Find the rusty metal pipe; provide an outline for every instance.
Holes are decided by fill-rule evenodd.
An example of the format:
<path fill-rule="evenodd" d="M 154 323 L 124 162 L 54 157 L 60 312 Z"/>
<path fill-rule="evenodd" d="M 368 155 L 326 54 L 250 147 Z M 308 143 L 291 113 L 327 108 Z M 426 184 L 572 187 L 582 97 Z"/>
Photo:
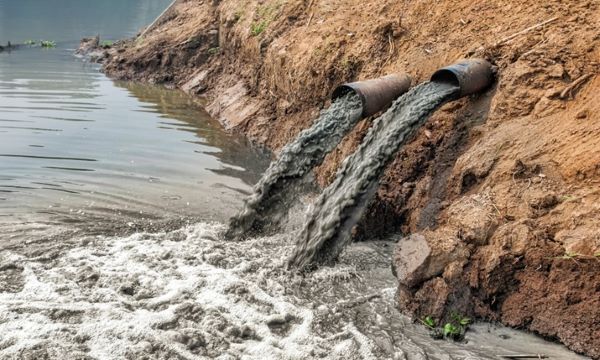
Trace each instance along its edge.
<path fill-rule="evenodd" d="M 492 84 L 494 78 L 492 66 L 489 62 L 483 59 L 466 59 L 445 67 L 438 70 L 431 76 L 431 81 L 436 82 L 445 82 L 454 84 L 460 88 L 460 92 L 457 97 L 461 97 L 482 91 Z"/>
<path fill-rule="evenodd" d="M 406 74 L 392 74 L 380 78 L 343 84 L 337 87 L 332 94 L 332 101 L 352 92 L 358 95 L 362 103 L 362 116 L 367 117 L 387 108 L 397 98 L 409 90 L 411 83 L 411 78 Z"/>

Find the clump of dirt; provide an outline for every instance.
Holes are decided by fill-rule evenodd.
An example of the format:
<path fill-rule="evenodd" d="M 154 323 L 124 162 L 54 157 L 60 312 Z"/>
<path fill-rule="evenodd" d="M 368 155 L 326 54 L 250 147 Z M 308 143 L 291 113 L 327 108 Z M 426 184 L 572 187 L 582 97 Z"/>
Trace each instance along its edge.
<path fill-rule="evenodd" d="M 148 35 L 110 48 L 104 69 L 110 76 L 161 83 L 205 97 L 208 111 L 230 129 L 243 132 L 255 141 L 277 150 L 306 128 L 328 102 L 330 91 L 341 82 L 370 78 L 394 72 L 407 72 L 420 83 L 436 69 L 464 57 L 483 56 L 498 66 L 498 83 L 486 93 L 449 104 L 439 110 L 389 165 L 374 202 L 356 232 L 356 237 L 381 236 L 400 231 L 413 236 L 399 241 L 394 263 L 400 280 L 399 301 L 402 309 L 418 317 L 428 315 L 443 318 L 454 310 L 524 328 L 561 341 L 574 350 L 600 359 L 600 148 L 598 144 L 600 100 L 600 48 L 600 5 L 595 1 L 540 2 L 531 0 L 509 1 L 400 2 L 391 0 L 283 0 L 211 1 L 181 0 Z M 331 182 L 341 161 L 357 147 L 371 122 L 365 119 L 327 158 L 315 175 L 321 186 Z M 401 249 L 415 240 L 422 263 L 414 264 Z M 453 246 L 453 256 L 438 256 L 449 245 Z"/>

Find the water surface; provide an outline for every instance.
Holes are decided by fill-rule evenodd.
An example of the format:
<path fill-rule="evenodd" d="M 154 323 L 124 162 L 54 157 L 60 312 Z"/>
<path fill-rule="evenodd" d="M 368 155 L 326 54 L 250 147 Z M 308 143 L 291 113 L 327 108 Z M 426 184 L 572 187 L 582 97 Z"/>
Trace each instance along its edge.
<path fill-rule="evenodd" d="M 188 217 L 206 220 L 223 220 L 233 212 L 265 166 L 266 156 L 253 148 L 241 137 L 228 134 L 204 112 L 200 104 L 181 92 L 145 85 L 112 81 L 99 72 L 99 67 L 74 57 L 73 50 L 82 36 L 100 34 L 102 39 L 116 39 L 133 35 L 162 11 L 169 1 L 160 0 L 140 1 L 14 1 L 0 0 L 0 43 L 22 43 L 29 39 L 55 40 L 57 47 L 52 49 L 24 48 L 0 54 L 0 222 L 5 224 L 1 230 L 12 239 L 25 237 L 27 229 L 47 225 L 74 225 L 87 227 L 101 223 L 126 223 Z"/>

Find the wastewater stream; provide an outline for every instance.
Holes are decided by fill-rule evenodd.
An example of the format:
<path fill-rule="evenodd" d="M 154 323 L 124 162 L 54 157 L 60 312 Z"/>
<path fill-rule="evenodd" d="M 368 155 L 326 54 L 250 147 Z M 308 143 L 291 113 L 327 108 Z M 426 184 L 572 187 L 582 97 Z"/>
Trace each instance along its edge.
<path fill-rule="evenodd" d="M 287 268 L 288 259 L 295 251 L 301 228 L 235 242 L 225 236 L 228 219 L 238 212 L 267 168 L 272 156 L 253 147 L 242 137 L 227 133 L 204 111 L 200 102 L 178 91 L 127 82 L 115 82 L 105 77 L 98 67 L 72 55 L 81 37 L 98 34 L 106 41 L 132 36 L 166 7 L 170 0 L 87 1 L 0 0 L 0 44 L 45 40 L 56 42 L 55 48 L 24 47 L 0 54 L 0 359 L 448 359 L 498 359 L 501 354 L 546 354 L 552 359 L 582 359 L 565 348 L 530 334 L 486 323 L 473 324 L 464 342 L 432 341 L 426 329 L 396 311 L 396 282 L 389 268 L 395 238 L 349 244 L 340 253 L 336 262 L 304 274 Z M 305 210 L 289 214 L 303 224 Z"/>
<path fill-rule="evenodd" d="M 389 109 L 376 120 L 356 151 L 344 161 L 332 184 L 327 187 L 316 200 L 312 206 L 305 225 L 298 238 L 296 248 L 290 260 L 291 266 L 304 267 L 316 260 L 322 263 L 336 259 L 351 240 L 351 231 L 360 219 L 378 187 L 379 180 L 387 164 L 391 161 L 402 145 L 407 143 L 409 136 L 417 130 L 435 110 L 448 101 L 459 91 L 458 87 L 446 83 L 426 82 L 415 87 L 395 101 Z"/>
<path fill-rule="evenodd" d="M 322 163 L 326 155 L 330 153 L 352 129 L 361 118 L 362 106 L 360 99 L 355 93 L 349 93 L 335 100 L 331 105 L 320 114 L 311 127 L 301 132 L 298 137 L 284 147 L 263 175 L 261 179 L 255 187 L 252 195 L 247 198 L 242 209 L 239 214 L 232 218 L 227 235 L 236 238 L 241 238 L 248 234 L 263 234 L 279 230 L 278 226 L 283 222 L 301 193 L 309 188 L 311 170 Z"/>

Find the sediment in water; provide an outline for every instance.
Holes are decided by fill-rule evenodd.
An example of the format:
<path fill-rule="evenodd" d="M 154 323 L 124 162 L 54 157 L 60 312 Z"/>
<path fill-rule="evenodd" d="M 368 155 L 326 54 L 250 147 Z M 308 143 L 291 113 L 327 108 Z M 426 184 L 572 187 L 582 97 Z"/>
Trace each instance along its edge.
<path fill-rule="evenodd" d="M 388 111 L 377 120 L 356 152 L 344 161 L 333 183 L 327 187 L 319 197 L 310 212 L 306 223 L 300 235 L 295 249 L 288 263 L 293 266 L 304 267 L 314 261 L 322 262 L 336 258 L 350 240 L 352 227 L 357 223 L 375 192 L 381 175 L 400 147 L 406 143 L 412 133 L 422 125 L 432 112 L 451 99 L 458 92 L 459 88 L 445 83 L 427 82 L 414 88 L 397 100 Z"/>
<path fill-rule="evenodd" d="M 240 213 L 231 219 L 228 236 L 238 238 L 262 232 L 268 226 L 273 230 L 285 216 L 292 202 L 298 195 L 297 190 L 308 173 L 316 166 L 322 163 L 326 155 L 333 150 L 361 118 L 362 106 L 360 99 L 356 94 L 350 93 L 332 102 L 331 106 L 322 112 L 312 127 L 301 132 L 295 140 L 283 148 L 277 160 L 272 163 L 255 187 L 252 194 L 245 202 L 244 207 Z"/>

